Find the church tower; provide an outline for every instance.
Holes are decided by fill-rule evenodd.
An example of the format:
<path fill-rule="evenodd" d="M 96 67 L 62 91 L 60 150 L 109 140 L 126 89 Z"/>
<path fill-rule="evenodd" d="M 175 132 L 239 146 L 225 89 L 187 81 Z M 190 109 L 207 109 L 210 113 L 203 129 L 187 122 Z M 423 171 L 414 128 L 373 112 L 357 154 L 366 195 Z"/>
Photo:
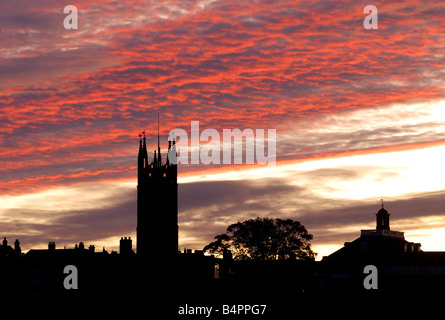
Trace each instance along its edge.
<path fill-rule="evenodd" d="M 158 120 L 158 150 L 154 152 L 153 160 L 149 163 L 146 143 L 145 130 L 139 137 L 138 170 L 137 201 L 137 242 L 136 247 L 138 255 L 145 256 L 149 259 L 159 260 L 163 260 L 175 257 L 178 251 L 178 195 L 177 172 L 177 165 L 170 162 L 168 158 L 165 163 L 162 162 L 160 145 L 159 144 L 159 117 Z M 169 141 L 168 149 L 175 147 L 175 141 Z"/>

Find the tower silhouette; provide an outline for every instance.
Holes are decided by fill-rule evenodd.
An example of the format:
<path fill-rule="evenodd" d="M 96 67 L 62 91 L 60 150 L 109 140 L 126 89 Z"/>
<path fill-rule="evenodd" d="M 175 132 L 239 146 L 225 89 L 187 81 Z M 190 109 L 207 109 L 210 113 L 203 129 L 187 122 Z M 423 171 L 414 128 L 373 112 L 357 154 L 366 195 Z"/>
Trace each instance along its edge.
<path fill-rule="evenodd" d="M 148 162 L 148 158 L 146 142 L 145 131 L 139 137 L 138 170 L 137 203 L 137 242 L 136 247 L 138 255 L 145 256 L 149 259 L 163 260 L 175 257 L 178 252 L 178 195 L 177 172 L 177 165 L 170 162 L 168 158 L 164 164 L 162 161 L 159 140 L 159 116 L 158 119 L 158 149 L 154 151 L 153 159 L 151 163 Z M 169 140 L 168 149 L 172 148 L 172 141 Z"/>
<path fill-rule="evenodd" d="M 389 221 L 389 217 L 390 215 L 386 209 L 384 208 L 383 201 L 382 202 L 382 207 L 378 212 L 376 215 L 376 230 L 390 230 Z"/>

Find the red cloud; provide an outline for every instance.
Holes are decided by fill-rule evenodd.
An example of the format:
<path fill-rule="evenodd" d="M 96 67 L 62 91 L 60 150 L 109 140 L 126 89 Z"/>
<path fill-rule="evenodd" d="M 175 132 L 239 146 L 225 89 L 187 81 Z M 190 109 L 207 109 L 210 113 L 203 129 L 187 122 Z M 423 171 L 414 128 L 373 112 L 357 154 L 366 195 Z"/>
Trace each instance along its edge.
<path fill-rule="evenodd" d="M 153 137 L 156 133 L 155 121 L 157 114 L 161 114 L 163 135 L 175 127 L 189 128 L 190 120 L 200 120 L 203 125 L 214 128 L 276 128 L 285 120 L 306 118 L 353 109 L 378 107 L 398 102 L 443 98 L 443 58 L 445 25 L 440 14 L 443 4 L 435 2 L 403 1 L 387 3 L 373 3 L 379 8 L 379 30 L 363 29 L 363 5 L 348 1 L 279 1 L 269 2 L 217 1 L 209 3 L 188 1 L 165 1 L 147 7 L 143 1 L 117 2 L 104 0 L 79 1 L 79 30 L 70 33 L 63 29 L 63 6 L 57 7 L 53 1 L 44 1 L 21 8 L 20 1 L 9 1 L 1 14 L 14 13 L 5 20 L 8 26 L 2 26 L 0 60 L 0 78 L 3 91 L 0 95 L 0 160 L 5 171 L 12 170 L 5 180 L 8 187 L 74 178 L 80 180 L 118 172 L 132 176 L 126 167 L 131 166 L 138 132 L 144 129 Z M 106 156 L 118 159 L 108 162 L 109 168 L 101 169 L 90 160 L 101 160 Z M 13 176 L 25 167 L 29 169 L 27 180 Z M 68 169 L 73 166 L 84 168 L 85 173 L 71 174 Z"/>

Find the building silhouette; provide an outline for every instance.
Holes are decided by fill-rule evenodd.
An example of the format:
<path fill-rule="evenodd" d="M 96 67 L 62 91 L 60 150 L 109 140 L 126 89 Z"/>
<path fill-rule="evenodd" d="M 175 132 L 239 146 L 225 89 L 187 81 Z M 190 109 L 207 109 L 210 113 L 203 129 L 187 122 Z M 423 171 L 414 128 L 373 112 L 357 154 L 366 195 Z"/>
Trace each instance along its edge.
<path fill-rule="evenodd" d="M 121 237 L 120 241 L 119 252 L 120 254 L 129 255 L 133 253 L 132 246 L 132 240 L 130 236 L 127 240 L 127 237 L 125 237 L 125 238 Z"/>
<path fill-rule="evenodd" d="M 420 248 L 421 244 L 407 241 L 404 236 L 404 232 L 390 230 L 390 213 L 382 205 L 381 209 L 376 214 L 376 228 L 371 230 L 361 230 L 359 238 L 351 242 L 345 242 L 344 247 L 324 258 L 325 261 L 329 260 L 356 259 L 362 259 L 367 260 L 371 263 L 376 263 L 380 261 L 399 260 L 411 253 L 417 253 L 421 252 Z"/>
<path fill-rule="evenodd" d="M 157 259 L 170 259 L 176 256 L 178 252 L 178 198 L 177 165 L 170 162 L 168 158 L 163 163 L 159 141 L 159 132 L 158 135 L 158 151 L 154 150 L 153 160 L 149 163 L 147 150 L 145 133 L 144 131 L 139 141 L 138 165 L 137 204 L 137 246 L 136 251 L 138 255 L 145 256 L 150 260 Z M 168 151 L 172 146 L 172 141 L 169 140 Z M 173 141 L 173 148 L 176 142 Z"/>
<path fill-rule="evenodd" d="M 14 248 L 8 245 L 8 241 L 7 240 L 5 236 L 0 247 L 0 258 L 3 256 L 18 256 L 21 254 L 21 250 L 20 243 L 18 239 L 15 240 L 14 244 Z"/>
<path fill-rule="evenodd" d="M 345 242 L 343 247 L 323 258 L 314 268 L 312 292 L 316 298 L 324 301 L 328 300 L 334 304 L 343 304 L 356 303 L 365 307 L 371 303 L 384 303 L 392 306 L 403 305 L 408 301 L 413 301 L 417 304 L 423 303 L 428 304 L 435 303 L 441 296 L 436 294 L 445 284 L 445 252 L 425 252 L 421 250 L 421 244 L 405 240 L 404 232 L 390 230 L 390 213 L 383 207 L 376 213 L 376 228 L 371 230 L 361 230 L 358 238 L 350 242 Z M 378 289 L 374 290 L 367 290 L 363 284 L 366 274 L 364 273 L 365 267 L 370 265 L 375 266 L 377 271 Z"/>
<path fill-rule="evenodd" d="M 319 261 L 301 261 L 294 259 L 282 261 L 236 261 L 229 250 L 225 250 L 222 259 L 207 255 L 201 250 L 184 249 L 183 253 L 178 253 L 178 198 L 177 167 L 167 158 L 163 161 L 159 142 L 150 162 L 148 154 L 145 133 L 141 133 L 139 140 L 137 182 L 137 222 L 136 254 L 133 249 L 133 240 L 129 237 L 120 237 L 119 252 L 96 249 L 94 245 L 87 246 L 81 241 L 72 248 L 57 248 L 55 241 L 49 241 L 47 249 L 31 249 L 26 254 L 22 254 L 18 238 L 11 248 L 5 236 L 0 247 L 0 299 L 5 305 L 11 302 L 46 304 L 51 306 L 64 303 L 77 307 L 83 305 L 91 309 L 92 302 L 124 307 L 129 310 L 132 305 L 138 311 L 162 310 L 162 318 L 171 319 L 177 317 L 177 305 L 188 305 L 221 307 L 221 303 L 242 305 L 267 304 L 267 314 L 260 319 L 283 319 L 295 314 L 295 307 L 303 306 L 309 310 L 322 306 L 334 307 L 357 304 L 366 309 L 371 302 L 375 305 L 404 305 L 407 301 L 434 300 L 436 292 L 445 286 L 445 252 L 422 252 L 420 244 L 405 240 L 404 232 L 391 230 L 389 212 L 382 206 L 375 215 L 376 227 L 371 230 L 360 230 L 360 236 Z M 375 265 L 378 271 L 378 290 L 366 290 L 363 285 L 363 270 L 366 265 Z M 66 275 L 63 271 L 68 264 L 78 268 L 79 281 L 77 290 L 66 290 L 63 285 Z M 174 152 L 175 141 L 168 141 L 168 150 Z M 232 319 L 227 315 L 215 314 L 212 318 Z"/>

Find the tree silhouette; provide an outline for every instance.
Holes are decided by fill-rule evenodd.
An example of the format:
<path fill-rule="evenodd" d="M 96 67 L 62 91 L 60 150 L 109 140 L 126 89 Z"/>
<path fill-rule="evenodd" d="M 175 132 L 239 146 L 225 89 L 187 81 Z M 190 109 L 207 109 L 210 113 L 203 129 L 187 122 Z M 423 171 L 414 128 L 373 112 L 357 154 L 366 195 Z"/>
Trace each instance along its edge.
<path fill-rule="evenodd" d="M 205 246 L 203 251 L 213 254 L 222 255 L 225 250 L 230 250 L 234 260 L 286 260 L 290 259 L 305 260 L 313 260 L 317 254 L 311 250 L 309 242 L 313 237 L 300 222 L 289 219 L 281 219 L 261 218 L 257 218 L 248 220 L 230 225 L 227 229 L 226 233 L 215 236 L 215 241 Z"/>

